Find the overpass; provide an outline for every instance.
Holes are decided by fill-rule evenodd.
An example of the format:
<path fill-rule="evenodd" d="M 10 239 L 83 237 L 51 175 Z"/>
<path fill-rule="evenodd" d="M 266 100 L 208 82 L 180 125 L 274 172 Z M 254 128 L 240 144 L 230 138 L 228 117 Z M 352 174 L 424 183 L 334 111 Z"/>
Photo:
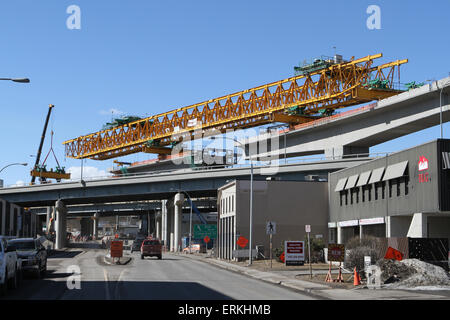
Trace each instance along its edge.
<path fill-rule="evenodd" d="M 450 77 L 445 78 L 362 107 L 310 122 L 294 126 L 291 130 L 284 130 L 279 138 L 279 148 L 271 151 L 279 154 L 279 158 L 303 156 L 318 154 L 325 154 L 326 157 L 335 158 L 357 154 L 369 153 L 369 148 L 384 142 L 440 124 L 441 102 L 443 122 L 450 121 L 450 104 L 449 100 L 450 86 Z M 264 150 L 257 150 L 264 140 L 270 141 L 271 137 L 280 133 L 269 133 L 249 139 L 246 143 L 246 148 L 251 150 L 251 154 L 258 155 L 262 160 L 271 155 Z"/>
<path fill-rule="evenodd" d="M 140 175 L 83 181 L 85 180 L 48 184 L 14 187 L 0 189 L 0 198 L 27 207 L 36 207 L 40 206 L 55 207 L 56 249 L 65 247 L 65 233 L 69 207 L 76 205 L 84 205 L 108 203 L 154 200 L 161 200 L 161 216 L 157 223 L 157 234 L 172 251 L 177 251 L 181 239 L 180 228 L 185 194 L 194 199 L 205 197 L 216 197 L 218 188 L 230 181 L 237 179 L 250 179 L 251 170 L 248 166 L 225 168 L 216 168 L 181 169 L 174 171 L 153 172 Z M 312 175 L 324 178 L 329 177 L 327 173 L 354 166 L 372 159 L 366 157 L 358 158 L 334 160 L 325 160 L 314 162 L 304 162 L 259 166 L 254 166 L 254 180 L 274 179 L 285 180 L 305 180 Z M 98 217 L 98 213 L 94 213 L 94 218 Z"/>

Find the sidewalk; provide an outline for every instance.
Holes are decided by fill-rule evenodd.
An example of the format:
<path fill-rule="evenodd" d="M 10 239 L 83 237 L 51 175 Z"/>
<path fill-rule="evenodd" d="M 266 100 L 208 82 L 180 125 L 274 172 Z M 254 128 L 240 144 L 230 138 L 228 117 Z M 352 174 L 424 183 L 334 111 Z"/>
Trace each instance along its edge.
<path fill-rule="evenodd" d="M 407 290 L 381 289 L 373 290 L 363 286 L 364 285 L 354 287 L 352 283 L 321 283 L 317 281 L 308 281 L 309 277 L 309 264 L 302 267 L 284 267 L 287 268 L 293 268 L 296 270 L 284 270 L 278 266 L 269 271 L 267 267 L 261 268 L 261 263 L 254 262 L 252 266 L 248 266 L 246 263 L 226 261 L 211 257 L 206 254 L 186 254 L 178 253 L 179 255 L 214 265 L 227 270 L 240 273 L 251 277 L 257 279 L 317 296 L 320 299 L 345 300 L 441 300 L 443 299 L 450 300 L 450 295 L 442 295 L 438 292 L 431 294 Z M 324 265 L 314 266 L 313 275 L 327 273 L 328 266 L 324 272 Z M 352 274 L 347 273 L 343 273 L 344 280 L 348 280 Z M 334 278 L 338 271 L 336 267 L 332 272 Z M 271 263 L 266 261 L 264 263 Z"/>

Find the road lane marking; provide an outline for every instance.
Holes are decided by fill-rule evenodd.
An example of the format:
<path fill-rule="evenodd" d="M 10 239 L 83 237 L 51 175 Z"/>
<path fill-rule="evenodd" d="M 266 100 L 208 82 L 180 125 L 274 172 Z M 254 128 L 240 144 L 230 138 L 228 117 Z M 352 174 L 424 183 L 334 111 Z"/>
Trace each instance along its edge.
<path fill-rule="evenodd" d="M 123 274 L 125 270 L 121 270 L 123 271 L 120 273 L 116 283 L 114 295 L 114 298 L 120 300 L 119 284 L 121 280 Z"/>
<path fill-rule="evenodd" d="M 105 282 L 106 298 L 107 300 L 111 300 L 109 288 L 109 282 L 107 273 L 106 269 L 103 268 Z"/>

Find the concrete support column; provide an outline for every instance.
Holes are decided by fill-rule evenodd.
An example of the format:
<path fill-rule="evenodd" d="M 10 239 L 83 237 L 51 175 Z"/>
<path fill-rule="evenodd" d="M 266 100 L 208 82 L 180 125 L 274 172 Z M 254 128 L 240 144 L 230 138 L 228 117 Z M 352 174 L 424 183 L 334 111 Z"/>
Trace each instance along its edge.
<path fill-rule="evenodd" d="M 161 203 L 161 239 L 164 243 L 164 246 L 167 250 L 167 200 L 162 200 Z"/>
<path fill-rule="evenodd" d="M 337 227 L 337 244 L 343 244 L 343 233 L 342 226 L 341 228 L 338 224 Z"/>
<path fill-rule="evenodd" d="M 418 238 L 424 238 L 428 237 L 427 219 L 427 215 L 423 213 L 414 213 L 411 223 L 408 230 L 407 237 Z"/>
<path fill-rule="evenodd" d="M 97 211 L 94 215 L 93 220 L 94 220 L 93 223 L 93 234 L 94 240 L 97 239 L 98 235 L 98 221 L 99 215 Z"/>
<path fill-rule="evenodd" d="M 181 227 L 182 209 L 184 201 L 184 194 L 180 193 L 175 194 L 174 203 L 174 251 L 176 252 L 180 251 L 181 245 L 181 233 L 180 231 Z"/>
<path fill-rule="evenodd" d="M 359 225 L 359 238 L 362 239 L 363 237 L 363 225 Z"/>
<path fill-rule="evenodd" d="M 55 228 L 56 230 L 55 249 L 61 249 L 65 247 L 66 243 L 66 224 L 67 226 L 66 217 L 67 209 L 64 204 L 61 200 L 57 200 L 55 204 L 56 215 Z"/>
<path fill-rule="evenodd" d="M 47 206 L 46 217 L 46 232 L 49 233 L 49 223 L 52 216 L 52 215 L 54 208 L 54 207 L 49 206 L 48 208 Z"/>
<path fill-rule="evenodd" d="M 155 235 L 157 239 L 161 239 L 161 211 L 160 213 L 159 211 L 155 213 L 156 218 Z"/>

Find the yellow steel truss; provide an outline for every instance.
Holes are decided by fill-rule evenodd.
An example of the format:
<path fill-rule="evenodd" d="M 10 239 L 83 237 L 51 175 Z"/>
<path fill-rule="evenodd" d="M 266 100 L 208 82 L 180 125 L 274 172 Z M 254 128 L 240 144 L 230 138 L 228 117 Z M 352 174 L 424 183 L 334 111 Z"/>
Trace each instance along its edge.
<path fill-rule="evenodd" d="M 378 66 L 373 66 L 373 60 L 382 57 L 382 53 L 338 64 L 308 74 L 293 77 L 206 101 L 153 116 L 110 129 L 101 131 L 64 142 L 66 157 L 79 159 L 86 158 L 103 160 L 138 152 L 168 153 L 169 148 L 163 148 L 175 140 L 173 136 L 192 135 L 195 130 L 214 129 L 222 133 L 228 129 L 247 128 L 273 122 L 299 123 L 311 121 L 320 109 L 337 109 L 370 101 L 382 99 L 399 93 L 399 90 L 394 90 L 394 75 L 396 71 L 399 76 L 399 65 L 409 62 L 406 58 Z M 388 84 L 385 89 L 371 89 L 363 85 L 372 79 L 386 80 Z M 302 107 L 304 116 L 286 115 L 285 110 L 295 106 Z M 151 140 L 159 142 L 157 147 L 149 146 L 145 143 Z"/>

